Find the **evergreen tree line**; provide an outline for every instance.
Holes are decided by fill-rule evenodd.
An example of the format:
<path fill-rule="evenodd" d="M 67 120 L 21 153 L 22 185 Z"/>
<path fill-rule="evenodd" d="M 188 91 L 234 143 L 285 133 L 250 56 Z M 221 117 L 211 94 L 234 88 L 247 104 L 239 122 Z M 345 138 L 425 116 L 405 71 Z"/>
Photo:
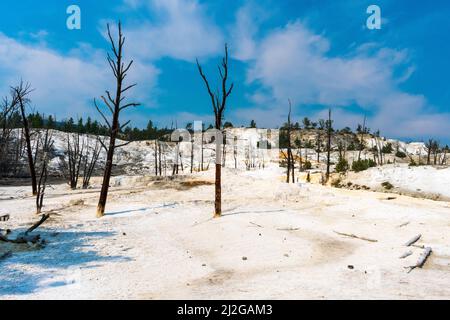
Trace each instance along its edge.
<path fill-rule="evenodd" d="M 106 136 L 109 134 L 109 130 L 107 126 L 100 124 L 97 120 L 93 120 L 88 116 L 85 121 L 82 117 L 75 120 L 71 117 L 62 121 L 57 121 L 56 117 L 51 115 L 47 116 L 38 112 L 34 112 L 27 115 L 28 121 L 32 129 L 52 129 L 72 133 L 88 134 Z M 160 140 L 166 140 L 174 129 L 164 128 L 157 128 L 150 119 L 146 128 L 142 129 L 135 127 L 134 128 L 127 126 L 120 135 L 122 139 L 130 141 L 159 139 Z M 15 128 L 19 128 L 23 127 L 23 122 L 20 113 L 16 110 L 8 122 L 9 127 Z"/>

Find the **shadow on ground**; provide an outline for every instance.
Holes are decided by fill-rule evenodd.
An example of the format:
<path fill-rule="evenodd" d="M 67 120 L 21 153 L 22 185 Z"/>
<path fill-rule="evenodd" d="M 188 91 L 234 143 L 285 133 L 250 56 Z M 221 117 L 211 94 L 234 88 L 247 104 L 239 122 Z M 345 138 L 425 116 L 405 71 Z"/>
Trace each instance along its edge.
<path fill-rule="evenodd" d="M 42 288 L 42 282 L 50 282 L 47 287 L 63 285 L 65 284 L 57 281 L 52 283 L 51 280 L 53 276 L 62 274 L 77 268 L 93 268 L 104 263 L 118 263 L 132 260 L 128 257 L 119 255 L 111 255 L 105 256 L 98 253 L 90 243 L 94 242 L 96 239 L 115 236 L 116 232 L 62 232 L 58 233 L 41 230 L 39 233 L 48 243 L 45 247 L 39 250 L 13 252 L 12 256 L 4 260 L 0 261 L 0 297 L 3 295 L 23 295 L 35 292 Z"/>

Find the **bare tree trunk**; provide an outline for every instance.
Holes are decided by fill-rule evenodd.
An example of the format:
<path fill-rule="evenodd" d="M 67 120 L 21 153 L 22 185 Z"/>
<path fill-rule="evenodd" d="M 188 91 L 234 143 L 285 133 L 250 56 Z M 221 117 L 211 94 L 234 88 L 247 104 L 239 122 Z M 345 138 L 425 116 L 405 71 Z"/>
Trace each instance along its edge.
<path fill-rule="evenodd" d="M 431 164 L 431 155 L 433 147 L 433 143 L 434 143 L 433 139 L 429 139 L 428 141 L 429 142 L 425 144 L 425 146 L 427 149 L 427 160 L 426 164 L 429 165 Z"/>
<path fill-rule="evenodd" d="M 123 82 L 133 62 L 133 59 L 125 66 L 123 59 L 123 47 L 125 40 L 123 36 L 120 21 L 118 27 L 118 39 L 117 44 L 112 38 L 109 26 L 107 26 L 109 39 L 111 44 L 111 48 L 115 58 L 114 61 L 108 53 L 108 62 L 114 74 L 116 81 L 116 91 L 114 99 L 110 95 L 109 91 L 106 91 L 107 97 L 102 96 L 102 100 L 108 108 L 112 115 L 112 121 L 110 123 L 97 104 L 94 99 L 94 103 L 98 111 L 105 121 L 109 128 L 109 147 L 105 148 L 107 151 L 107 156 L 104 170 L 103 181 L 99 200 L 97 208 L 97 217 L 102 217 L 104 214 L 108 193 L 113 164 L 113 158 L 115 149 L 124 145 L 116 145 L 117 136 L 124 127 L 129 124 L 129 121 L 122 125 L 119 124 L 119 116 L 121 111 L 129 107 L 134 107 L 140 105 L 136 103 L 130 103 L 122 105 L 123 100 L 122 95 L 124 93 L 135 86 L 136 84 L 123 88 Z"/>
<path fill-rule="evenodd" d="M 331 133 L 332 129 L 331 114 L 331 110 L 330 108 L 328 113 L 327 132 L 327 162 L 326 177 L 326 181 L 328 182 L 330 175 L 330 166 L 331 146 Z"/>
<path fill-rule="evenodd" d="M 21 82 L 20 85 L 14 88 L 13 89 L 18 100 L 21 113 L 25 136 L 27 151 L 27 155 L 29 167 L 32 183 L 32 191 L 33 195 L 37 195 L 37 180 L 35 166 L 35 162 L 33 158 L 31 143 L 31 135 L 28 121 L 27 116 L 25 110 L 25 106 L 30 100 L 26 97 L 31 91 L 29 83 L 24 86 L 23 82 Z"/>
<path fill-rule="evenodd" d="M 100 142 L 100 138 L 98 135 L 97 138 L 96 143 L 91 155 L 89 152 L 85 157 L 85 160 L 83 172 L 83 177 L 82 188 L 86 190 L 89 186 L 90 180 L 95 169 L 96 164 L 98 160 L 101 150 Z"/>
<path fill-rule="evenodd" d="M 219 131 L 221 134 L 223 116 L 226 105 L 227 98 L 231 93 L 234 86 L 233 84 L 227 89 L 228 69 L 228 48 L 225 43 L 225 57 L 223 58 L 221 66 L 219 66 L 219 73 L 222 81 L 221 86 L 222 90 L 221 97 L 219 93 L 214 93 L 211 91 L 209 83 L 198 61 L 197 64 L 199 72 L 205 84 L 210 97 L 215 117 L 216 141 L 216 144 L 219 143 L 216 148 L 216 158 L 215 187 L 215 213 L 214 217 L 220 217 L 222 213 L 221 206 L 221 173 L 220 152 L 220 144 L 223 143 L 223 136 L 220 134 L 221 141 L 217 141 L 219 137 Z"/>
<path fill-rule="evenodd" d="M 216 163 L 215 166 L 215 213 L 214 217 L 220 217 L 222 213 L 221 204 L 221 164 Z"/>
<path fill-rule="evenodd" d="M 190 166 L 190 171 L 191 175 L 193 173 L 194 157 L 194 141 L 192 138 L 191 143 L 191 153 L 190 157 L 191 161 Z"/>
<path fill-rule="evenodd" d="M 42 150 L 41 171 L 39 181 L 37 186 L 36 203 L 36 214 L 40 214 L 42 211 L 45 194 L 46 187 L 48 175 L 48 168 L 49 154 L 53 145 L 53 139 L 49 133 L 49 129 L 47 129 L 45 135 L 44 139 L 42 143 Z"/>
<path fill-rule="evenodd" d="M 157 143 L 158 145 L 157 139 L 155 139 L 155 145 L 154 158 L 155 172 L 155 176 L 158 176 L 158 160 L 157 162 L 158 154 L 158 147 Z"/>
<path fill-rule="evenodd" d="M 204 143 L 204 131 L 202 126 L 201 141 L 201 171 L 204 171 L 204 145 L 203 147 Z"/>
<path fill-rule="evenodd" d="M 320 164 L 320 160 L 321 144 L 321 135 L 319 130 L 317 134 L 316 146 L 317 150 L 316 148 L 317 156 L 317 163 Z"/>
<path fill-rule="evenodd" d="M 358 157 L 358 161 L 360 161 L 361 157 L 361 153 L 364 146 L 364 134 L 366 129 L 365 128 L 366 120 L 366 116 L 364 116 L 363 124 L 361 134 L 360 144 L 359 148 Z"/>
<path fill-rule="evenodd" d="M 294 170 L 295 166 L 294 159 L 292 151 L 291 134 L 291 108 L 292 108 L 290 99 L 288 99 L 289 104 L 289 108 L 287 126 L 287 170 L 286 183 L 289 183 L 290 178 L 292 177 L 292 183 L 294 183 L 295 179 L 295 175 Z"/>
<path fill-rule="evenodd" d="M 162 146 L 161 148 L 161 143 L 162 142 L 158 141 L 158 164 L 159 172 L 159 176 L 162 176 L 162 165 L 161 154 L 162 152 L 161 153 Z"/>
<path fill-rule="evenodd" d="M 66 151 L 68 159 L 68 167 L 64 169 L 68 175 L 69 184 L 72 190 L 76 189 L 78 183 L 82 161 L 85 156 L 84 154 L 85 146 L 85 140 L 80 141 L 80 133 L 76 133 L 75 136 L 71 140 L 71 135 L 69 132 L 67 135 L 67 151 Z"/>

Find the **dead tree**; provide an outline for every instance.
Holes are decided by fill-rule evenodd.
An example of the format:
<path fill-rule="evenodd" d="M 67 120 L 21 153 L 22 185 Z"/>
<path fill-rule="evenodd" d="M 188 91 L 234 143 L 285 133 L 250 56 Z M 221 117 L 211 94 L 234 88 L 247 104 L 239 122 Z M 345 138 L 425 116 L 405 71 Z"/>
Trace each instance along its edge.
<path fill-rule="evenodd" d="M 193 173 L 194 157 L 194 139 L 192 136 L 190 143 L 191 143 L 191 147 L 190 162 L 190 171 L 191 175 Z"/>
<path fill-rule="evenodd" d="M 426 164 L 429 165 L 431 164 L 431 155 L 432 155 L 435 142 L 434 139 L 429 139 L 427 143 L 425 143 L 425 147 L 427 150 L 427 160 Z"/>
<path fill-rule="evenodd" d="M 12 150 L 14 144 L 14 140 L 20 140 L 18 139 L 14 139 L 13 134 L 13 129 L 11 121 L 13 116 L 16 110 L 17 105 L 17 101 L 14 94 L 12 102 L 10 102 L 7 97 L 4 98 L 2 103 L 0 107 L 0 125 L 1 129 L 0 138 L 0 177 L 10 172 L 12 168 L 10 164 L 10 154 Z M 18 164 L 18 159 L 14 162 Z M 18 146 L 17 142 L 15 146 Z M 16 156 L 19 154 L 16 152 Z"/>
<path fill-rule="evenodd" d="M 326 177 L 326 181 L 328 181 L 330 176 L 330 168 L 331 160 L 330 162 L 331 154 L 331 144 L 332 126 L 331 113 L 331 109 L 328 110 L 327 130 L 327 160 Z"/>
<path fill-rule="evenodd" d="M 155 139 L 155 143 L 154 158 L 155 174 L 155 176 L 158 176 L 158 141 L 159 140 Z"/>
<path fill-rule="evenodd" d="M 320 130 L 317 131 L 316 140 L 316 150 L 315 150 L 317 154 L 317 163 L 320 164 L 320 160 L 321 144 L 321 135 Z"/>
<path fill-rule="evenodd" d="M 110 30 L 109 23 L 107 26 L 109 41 L 110 39 L 111 50 L 115 58 L 112 58 L 108 52 L 107 60 L 114 75 L 116 83 L 116 92 L 114 97 L 106 90 L 106 96 L 100 96 L 107 107 L 111 114 L 112 119 L 108 119 L 98 105 L 94 98 L 95 107 L 105 122 L 109 130 L 109 147 L 102 142 L 107 154 L 104 171 L 102 187 L 97 208 L 97 217 L 104 216 L 105 209 L 108 193 L 111 174 L 112 174 L 113 160 L 115 149 L 123 146 L 127 144 L 116 145 L 116 140 L 118 135 L 129 123 L 129 121 L 123 124 L 120 123 L 120 113 L 127 108 L 139 106 L 139 103 L 130 103 L 122 104 L 125 98 L 124 93 L 135 86 L 135 84 L 124 87 L 124 80 L 129 70 L 133 63 L 133 60 L 126 64 L 123 61 L 123 47 L 125 42 L 125 38 L 122 33 L 121 23 L 119 21 L 118 26 L 118 39 L 116 43 L 113 39 Z"/>
<path fill-rule="evenodd" d="M 161 155 L 162 151 L 161 153 L 162 148 L 161 146 L 161 142 L 158 142 L 158 163 L 159 175 L 162 176 L 162 164 Z"/>
<path fill-rule="evenodd" d="M 173 165 L 172 175 L 178 175 L 179 171 L 179 156 L 180 158 L 179 143 L 181 142 L 176 142 L 175 149 L 175 157 Z"/>
<path fill-rule="evenodd" d="M 208 81 L 197 59 L 197 64 L 198 70 L 205 84 L 210 97 L 215 117 L 215 128 L 217 131 L 216 141 L 218 139 L 219 133 L 222 129 L 222 122 L 227 100 L 233 89 L 234 85 L 233 82 L 228 89 L 227 87 L 228 73 L 228 48 L 225 43 L 225 56 L 222 60 L 222 64 L 218 66 L 220 76 L 222 81 L 221 86 L 222 93 L 213 93 Z M 220 152 L 216 147 L 215 179 L 215 217 L 220 217 L 222 213 L 221 204 L 221 171 Z M 223 143 L 222 139 L 219 143 Z"/>
<path fill-rule="evenodd" d="M 21 81 L 19 85 L 15 87 L 11 88 L 14 97 L 13 100 L 17 99 L 20 110 L 21 115 L 24 129 L 24 133 L 26 144 L 27 156 L 32 183 L 32 191 L 33 195 L 37 195 L 37 179 L 35 167 L 35 162 L 33 158 L 33 153 L 31 143 L 31 134 L 27 116 L 26 113 L 26 105 L 31 102 L 28 96 L 32 90 L 30 84 L 25 84 Z"/>
<path fill-rule="evenodd" d="M 292 125 L 291 124 L 291 102 L 289 98 L 288 100 L 289 104 L 289 108 L 287 124 L 287 154 L 286 154 L 282 151 L 281 151 L 287 163 L 286 183 L 289 183 L 290 179 L 291 178 L 292 178 L 292 182 L 293 184 L 295 180 L 294 165 L 295 167 L 294 159 L 292 151 L 291 134 Z"/>
<path fill-rule="evenodd" d="M 441 160 L 440 164 L 443 165 L 445 165 L 447 161 L 446 162 L 447 157 L 447 153 L 449 149 L 448 146 L 446 146 L 443 148 L 443 152 L 444 152 L 442 157 Z"/>
<path fill-rule="evenodd" d="M 361 132 L 360 143 L 358 155 L 358 161 L 362 160 L 361 159 L 361 153 L 364 148 L 364 134 L 366 130 L 365 125 L 366 127 L 366 116 L 364 116 L 363 124 Z"/>
<path fill-rule="evenodd" d="M 433 161 L 433 164 L 436 165 L 437 165 L 438 156 L 440 147 L 439 141 L 435 140 L 433 144 L 433 156 L 434 154 L 433 159 L 434 157 Z"/>
<path fill-rule="evenodd" d="M 40 172 L 39 179 L 37 187 L 36 202 L 36 213 L 39 214 L 41 213 L 43 206 L 48 175 L 48 163 L 50 159 L 49 155 L 50 155 L 53 145 L 54 141 L 50 132 L 48 128 L 45 133 L 44 137 L 41 143 L 42 147 L 42 151 L 40 167 Z"/>
<path fill-rule="evenodd" d="M 86 189 L 89 187 L 90 181 L 91 178 L 96 166 L 99 156 L 101 152 L 101 142 L 100 137 L 97 137 L 95 145 L 93 149 L 92 150 L 88 150 L 85 156 L 84 155 L 83 174 L 82 189 Z"/>
<path fill-rule="evenodd" d="M 82 139 L 80 133 L 73 134 L 67 133 L 67 143 L 66 147 L 67 161 L 65 159 L 63 160 L 65 172 L 71 189 L 73 190 L 77 188 L 83 158 L 85 158 L 85 147 L 86 149 L 85 139 Z"/>
<path fill-rule="evenodd" d="M 204 171 L 204 124 L 202 124 L 201 139 L 201 163 L 200 170 L 203 171 Z"/>

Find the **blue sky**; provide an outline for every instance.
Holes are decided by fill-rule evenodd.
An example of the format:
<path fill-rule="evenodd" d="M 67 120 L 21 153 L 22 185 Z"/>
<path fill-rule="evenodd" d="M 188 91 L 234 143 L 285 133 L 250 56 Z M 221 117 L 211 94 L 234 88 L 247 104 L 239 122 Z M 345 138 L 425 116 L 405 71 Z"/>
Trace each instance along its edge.
<path fill-rule="evenodd" d="M 332 107 L 337 126 L 355 127 L 366 113 L 369 118 L 369 127 L 380 130 L 386 135 L 403 138 L 425 139 L 431 136 L 448 141 L 450 125 L 450 97 L 448 75 L 450 71 L 450 22 L 450 5 L 447 1 L 417 2 L 403 0 L 389 1 L 287 1 L 262 0 L 256 1 L 145 0 L 77 0 L 15 1 L 3 0 L 0 5 L 3 15 L 0 25 L 0 90 L 4 96 L 9 88 L 21 78 L 33 84 L 33 108 L 47 114 L 54 114 L 60 119 L 69 116 L 98 117 L 91 101 L 113 85 L 105 57 L 108 44 L 104 36 L 106 22 L 122 19 L 126 41 L 126 56 L 135 60 L 129 80 L 138 82 L 138 87 L 128 95 L 143 105 L 123 115 L 123 120 L 131 119 L 136 126 L 144 126 L 150 118 L 162 127 L 177 122 L 179 126 L 195 120 L 212 121 L 210 102 L 195 66 L 195 57 L 199 59 L 212 82 L 217 79 L 216 65 L 222 54 L 225 41 L 230 45 L 230 71 L 235 87 L 225 118 L 236 125 L 247 124 L 254 118 L 259 126 L 275 127 L 285 121 L 288 97 L 293 101 L 295 116 L 299 122 L 302 117 L 322 118 L 327 107 Z M 81 8 L 82 30 L 67 30 L 66 25 L 66 7 L 75 3 Z M 380 5 L 382 15 L 382 30 L 366 29 L 367 7 L 371 4 Z"/>

